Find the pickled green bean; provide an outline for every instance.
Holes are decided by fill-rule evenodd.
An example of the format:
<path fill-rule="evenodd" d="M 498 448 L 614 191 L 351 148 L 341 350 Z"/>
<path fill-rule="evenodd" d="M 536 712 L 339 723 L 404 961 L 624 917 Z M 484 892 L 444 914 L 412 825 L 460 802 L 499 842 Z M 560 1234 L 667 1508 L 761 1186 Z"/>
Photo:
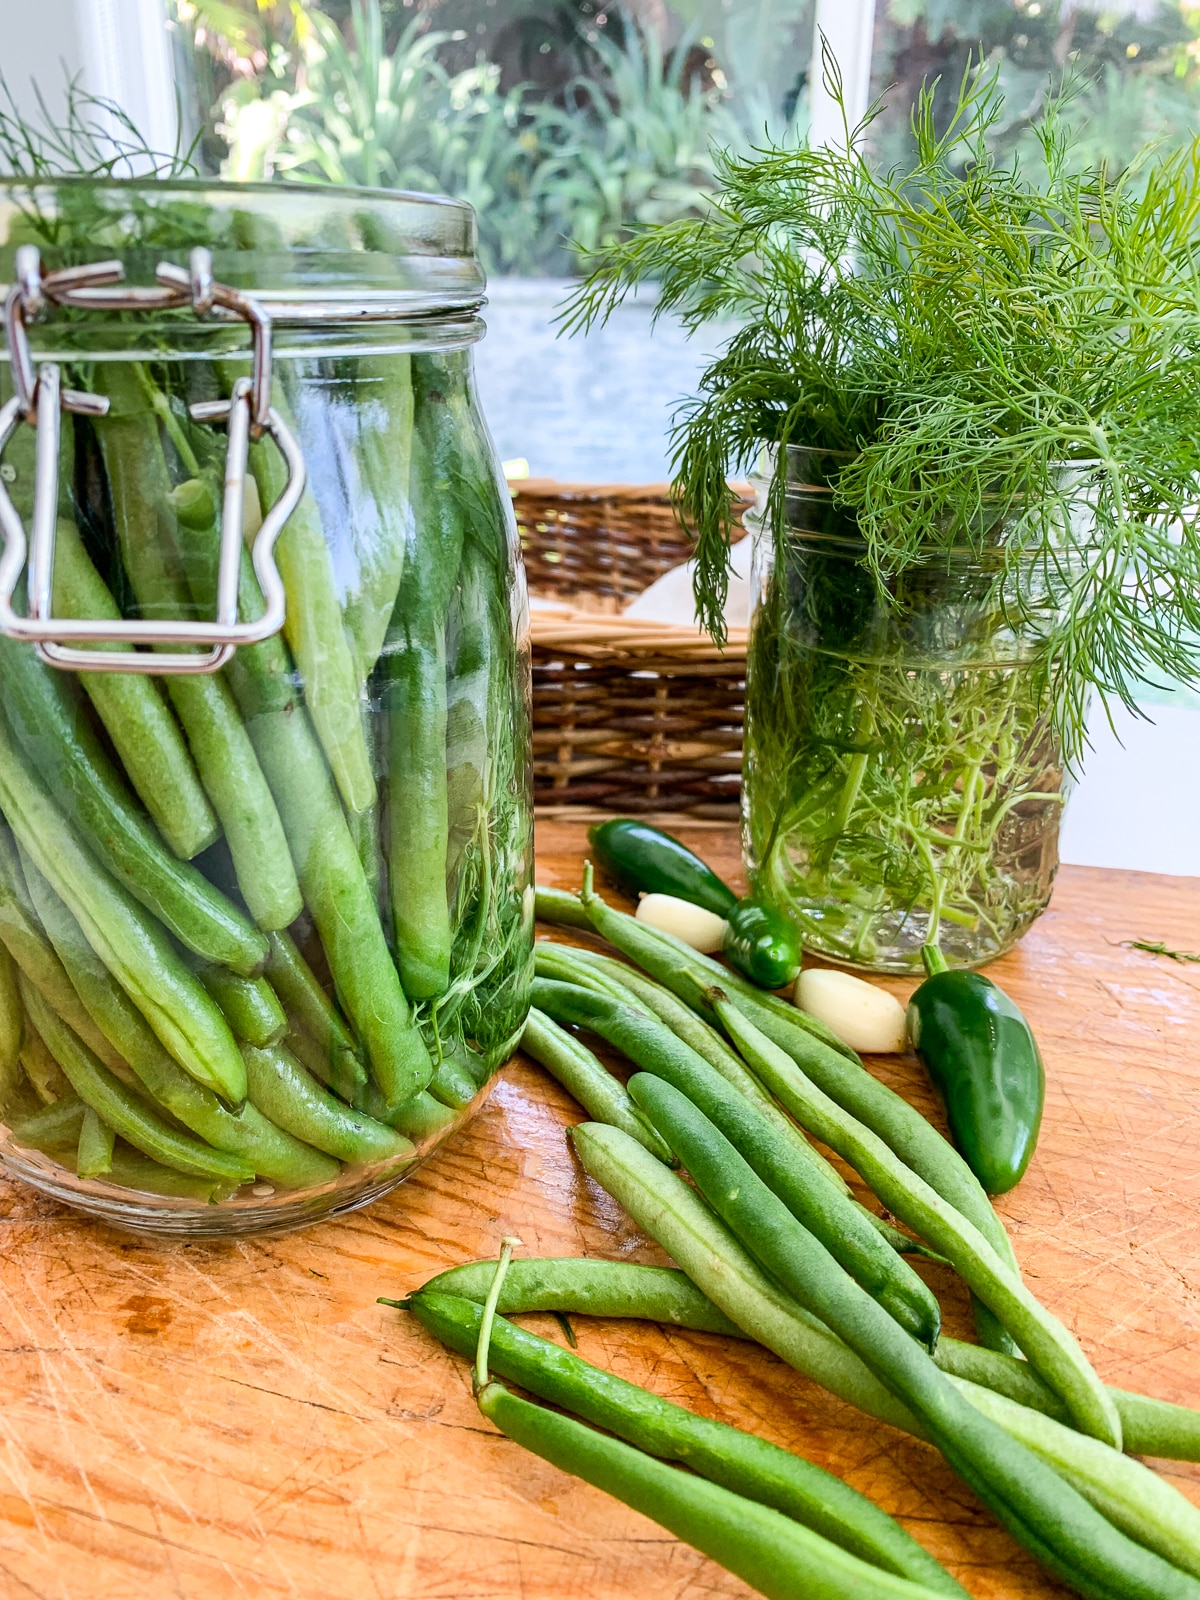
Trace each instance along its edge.
<path fill-rule="evenodd" d="M 341 1102 L 327 1091 L 283 1046 L 262 1051 L 246 1044 L 243 1048 L 251 1101 L 274 1122 L 298 1138 L 338 1159 L 357 1164 L 373 1164 L 412 1156 L 413 1147 L 409 1140 L 391 1127 Z"/>
<path fill-rule="evenodd" d="M 24 975 L 110 1069 L 121 1073 L 123 1066 L 121 1059 L 95 1027 L 42 927 L 30 898 L 23 865 L 11 835 L 0 822 L 0 941 L 11 956 L 18 975 Z"/>
<path fill-rule="evenodd" d="M 31 1018 L 76 1094 L 122 1137 L 151 1158 L 184 1173 L 238 1183 L 254 1178 L 254 1168 L 242 1159 L 219 1152 L 188 1135 L 181 1134 L 110 1073 L 30 985 L 23 995 Z"/>
<path fill-rule="evenodd" d="M 245 901 L 256 924 L 266 929 L 286 927 L 300 914 L 302 903 L 279 814 L 227 684 L 217 675 L 172 675 L 167 689 L 182 723 L 205 790 L 222 825 Z M 116 362 L 97 365 L 95 386 L 110 399 L 110 411 L 97 428 L 124 565 L 143 615 L 178 617 L 189 612 L 185 578 L 170 540 L 169 482 L 154 411 L 145 397 L 145 380 L 135 367 Z"/>
<path fill-rule="evenodd" d="M 20 844 L 74 914 L 90 944 L 142 1012 L 167 1049 L 187 1071 L 235 1105 L 245 1098 L 245 1068 L 222 1015 L 188 970 L 158 923 L 111 878 L 82 846 L 41 785 L 26 768 L 0 714 L 0 804 Z"/>
<path fill-rule="evenodd" d="M 288 1029 L 287 1017 L 272 987 L 263 977 L 246 978 L 223 967 L 207 964 L 197 967 L 196 975 L 205 989 L 220 1008 L 235 1038 L 260 1048 L 267 1048 L 281 1041 Z"/>
<path fill-rule="evenodd" d="M 293 1189 L 320 1187 L 338 1176 L 338 1164 L 277 1127 L 248 1101 L 235 1116 L 211 1091 L 195 1081 L 166 1052 L 141 1015 L 88 944 L 72 914 L 39 874 L 30 874 L 30 886 L 41 920 L 72 982 L 98 1027 L 129 1065 L 145 1092 L 184 1126 L 217 1149 L 252 1163 L 256 1176 Z"/>
<path fill-rule="evenodd" d="M 191 859 L 216 840 L 221 827 L 205 793 L 186 742 L 159 683 L 141 673 L 79 673 L 79 679 L 106 730 L 132 786 L 172 851 L 182 859 Z M 122 614 L 87 553 L 74 522 L 62 517 L 57 526 L 53 583 L 54 615 L 68 618 L 118 620 Z M 115 643 L 92 647 L 129 652 L 134 646 Z"/>
<path fill-rule="evenodd" d="M 287 1011 L 292 1014 L 312 1038 L 329 1053 L 343 1052 L 357 1060 L 357 1044 L 331 1000 L 311 970 L 289 932 L 280 929 L 268 935 L 270 948 L 264 975 L 268 978 Z"/>
<path fill-rule="evenodd" d="M 0 1116 L 18 1087 L 20 1076 L 20 1054 L 23 1018 L 23 1011 L 17 979 L 17 969 L 6 945 L 0 942 Z"/>
<path fill-rule="evenodd" d="M 11 1128 L 12 1138 L 17 1145 L 35 1149 L 47 1154 L 56 1155 L 76 1148 L 83 1121 L 88 1109 L 72 1091 L 68 1090 L 62 1097 L 31 1114 L 14 1119 Z"/>
<path fill-rule="evenodd" d="M 23 1030 L 20 1064 L 38 1099 L 46 1106 L 52 1106 L 71 1095 L 71 1087 L 62 1070 L 30 1016 L 26 1014 Z M 23 996 L 28 982 L 21 974 L 19 979 Z M 36 993 L 30 986 L 30 992 Z"/>
<path fill-rule="evenodd" d="M 84 1179 L 102 1177 L 111 1174 L 116 1134 L 113 1129 L 103 1121 L 90 1105 L 86 1105 L 80 1127 L 76 1157 L 76 1175 Z"/>
<path fill-rule="evenodd" d="M 350 813 L 366 810 L 376 802 L 376 785 L 364 737 L 361 686 L 337 595 L 331 557 L 311 488 L 288 520 L 276 546 L 275 557 L 287 597 L 284 634 L 301 676 L 306 704 L 345 806 Z M 272 506 L 282 495 L 287 479 L 286 464 L 273 443 L 265 439 L 251 446 L 250 463 L 263 509 Z M 280 386 L 276 385 L 272 403 L 296 431 Z"/>
<path fill-rule="evenodd" d="M 428 1083 L 434 1068 L 421 1033 L 414 1023 L 381 926 L 376 903 L 349 830 L 324 757 L 295 686 L 286 644 L 276 636 L 258 645 L 241 647 L 227 669 L 251 735 L 278 802 L 306 901 L 321 939 L 339 1000 L 363 1044 L 387 1108 L 397 1109 Z M 247 562 L 242 562 L 239 609 L 244 617 L 260 617 L 263 601 Z"/>
<path fill-rule="evenodd" d="M 266 936 L 193 866 L 169 854 L 148 817 L 140 810 L 91 726 L 85 698 L 69 676 L 43 665 L 24 642 L 0 639 L 0 662 L 5 684 L 5 709 L 9 725 L 28 762 L 41 777 L 65 815 L 114 877 L 184 945 L 206 960 L 227 964 L 247 976 L 261 969 L 267 955 Z"/>

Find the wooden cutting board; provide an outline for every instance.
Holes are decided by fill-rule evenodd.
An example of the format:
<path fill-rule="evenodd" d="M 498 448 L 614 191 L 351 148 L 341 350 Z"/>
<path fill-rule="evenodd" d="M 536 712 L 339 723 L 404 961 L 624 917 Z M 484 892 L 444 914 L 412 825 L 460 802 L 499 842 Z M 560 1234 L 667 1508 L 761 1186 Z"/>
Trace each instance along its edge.
<path fill-rule="evenodd" d="M 579 1171 L 562 1134 L 581 1112 L 533 1066 L 516 1062 L 502 1075 L 485 1110 L 406 1185 L 367 1211 L 278 1239 L 162 1246 L 92 1224 L 8 1182 L 0 1182 L 0 1589 L 3 1600 L 269 1600 L 566 1600 L 687 1600 L 748 1595 L 743 1585 L 642 1518 L 504 1441 L 474 1411 L 466 1367 L 375 1296 L 402 1294 L 445 1266 L 494 1252 L 501 1234 L 517 1231 L 532 1254 L 583 1254 L 652 1262 L 665 1259 Z M 1064 868 L 1050 912 L 993 972 L 1030 1015 L 1046 1054 L 1050 1089 L 1041 1146 L 1024 1183 L 1001 1206 L 1031 1287 L 1075 1332 L 1107 1381 L 1200 1406 L 1200 969 L 1129 951 L 1120 942 L 1137 936 L 1200 949 L 1200 881 Z M 701 1412 L 746 1426 L 837 1471 L 896 1515 L 982 1600 L 1030 1600 L 1066 1592 L 1044 1579 L 931 1450 L 856 1415 L 763 1351 L 712 1337 L 579 1319 L 582 1354 Z M 580 825 L 551 822 L 538 831 L 541 880 L 575 887 L 585 838 Z M 718 867 L 736 876 L 736 839 L 728 828 L 681 829 Z M 871 1063 L 934 1118 L 939 1115 L 914 1060 Z M 1200 1467 L 1165 1467 L 1174 1482 L 1200 1504 Z M 942 1275 L 950 1331 L 966 1330 L 965 1304 Z M 551 1318 L 532 1318 L 537 1330 L 561 1338 Z"/>

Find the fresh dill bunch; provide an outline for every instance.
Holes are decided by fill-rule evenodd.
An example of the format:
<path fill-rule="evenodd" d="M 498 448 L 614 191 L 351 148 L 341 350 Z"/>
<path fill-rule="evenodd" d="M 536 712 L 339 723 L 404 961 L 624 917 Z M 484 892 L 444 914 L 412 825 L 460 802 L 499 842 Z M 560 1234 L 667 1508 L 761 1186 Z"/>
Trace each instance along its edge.
<path fill-rule="evenodd" d="M 198 135 L 186 147 L 178 134 L 174 149 L 165 153 L 154 148 L 119 104 L 84 89 L 77 77 L 68 79 L 63 113 L 56 117 L 47 104 L 39 86 L 33 86 L 40 119 L 36 123 L 21 114 L 5 76 L 0 71 L 0 172 L 7 176 L 49 179 L 59 177 L 109 178 L 127 176 L 167 178 L 197 176 Z"/>
<path fill-rule="evenodd" d="M 865 564 L 883 592 L 904 569 L 945 559 L 950 548 L 995 546 L 1005 604 L 1023 606 L 1028 572 L 1052 621 L 1037 666 L 1069 760 L 1082 750 L 1090 689 L 1133 707 L 1148 676 L 1193 682 L 1200 672 L 1200 542 L 1195 529 L 1200 450 L 1195 397 L 1200 390 L 1200 139 L 1171 153 L 1147 148 L 1125 172 L 1071 172 L 1064 100 L 1051 98 L 1035 128 L 1043 162 L 1036 174 L 990 153 L 987 137 L 1005 109 L 994 79 L 977 68 L 965 73 L 949 126 L 935 127 L 933 86 L 923 91 L 911 115 L 917 157 L 911 167 L 876 172 L 863 149 L 872 113 L 836 147 L 770 145 L 718 158 L 719 189 L 706 216 L 645 229 L 595 260 L 562 315 L 568 330 L 601 321 L 642 282 L 659 285 L 658 313 L 676 312 L 689 332 L 722 317 L 739 326 L 673 419 L 673 486 L 678 515 L 695 530 L 697 614 L 715 638 L 721 638 L 735 515 L 728 479 L 760 464 L 765 447 L 776 447 L 769 513 L 782 534 L 784 449 L 790 443 L 852 452 L 834 483 L 839 504 L 858 521 Z M 826 87 L 841 99 L 837 67 L 825 50 Z"/>

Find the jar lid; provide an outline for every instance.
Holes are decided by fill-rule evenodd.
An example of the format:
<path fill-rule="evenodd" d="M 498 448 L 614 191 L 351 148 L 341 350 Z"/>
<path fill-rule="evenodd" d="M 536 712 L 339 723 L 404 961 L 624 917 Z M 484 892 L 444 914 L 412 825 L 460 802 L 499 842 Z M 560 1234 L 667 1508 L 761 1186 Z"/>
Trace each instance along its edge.
<path fill-rule="evenodd" d="M 45 271 L 107 260 L 120 260 L 127 284 L 154 284 L 156 267 L 164 260 L 186 267 L 191 249 L 203 245 L 211 251 L 214 279 L 252 294 L 278 324 L 296 324 L 474 316 L 482 303 L 487 280 L 478 259 L 475 214 L 468 204 L 433 195 L 291 183 L 224 183 L 210 179 L 127 179 L 59 178 L 51 180 L 0 177 L 0 280 L 11 283 L 17 246 L 37 244 Z"/>

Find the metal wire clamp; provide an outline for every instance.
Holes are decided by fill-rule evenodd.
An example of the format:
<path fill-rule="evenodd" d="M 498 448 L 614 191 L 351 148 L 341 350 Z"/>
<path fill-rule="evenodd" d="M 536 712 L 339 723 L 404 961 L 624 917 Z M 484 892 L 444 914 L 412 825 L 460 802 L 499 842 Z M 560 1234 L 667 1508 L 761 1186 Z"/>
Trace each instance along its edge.
<path fill-rule="evenodd" d="M 285 619 L 285 591 L 272 555 L 277 539 L 305 490 L 306 474 L 300 446 L 270 402 L 272 357 L 270 317 L 252 297 L 213 281 L 210 252 L 202 247 L 192 251 L 189 272 L 167 262 L 156 268 L 157 287 L 122 286 L 123 266 L 115 261 L 64 269 L 42 276 L 37 248 L 26 244 L 15 253 L 15 279 L 4 305 L 5 332 L 12 370 L 13 396 L 0 410 L 0 455 L 22 420 L 38 432 L 31 538 L 0 479 L 0 633 L 34 643 L 41 658 L 60 668 L 105 672 L 204 674 L 221 668 L 239 645 L 259 642 L 280 631 Z M 110 410 L 106 396 L 62 388 L 60 367 L 51 361 L 34 366 L 26 327 L 50 306 L 113 311 L 159 311 L 191 308 L 200 317 L 217 307 L 248 322 L 252 332 L 253 374 L 236 382 L 230 399 L 191 406 L 194 420 L 228 424 L 215 621 L 55 618 L 52 603 L 61 412 L 100 417 Z M 252 545 L 252 561 L 266 603 L 260 618 L 238 621 L 238 578 L 243 545 L 243 510 L 250 439 L 270 434 L 283 456 L 289 474 L 282 494 L 266 513 Z M 208 646 L 207 652 L 79 649 L 72 644 Z M 13 609 L 13 596 L 27 562 L 27 615 Z"/>

